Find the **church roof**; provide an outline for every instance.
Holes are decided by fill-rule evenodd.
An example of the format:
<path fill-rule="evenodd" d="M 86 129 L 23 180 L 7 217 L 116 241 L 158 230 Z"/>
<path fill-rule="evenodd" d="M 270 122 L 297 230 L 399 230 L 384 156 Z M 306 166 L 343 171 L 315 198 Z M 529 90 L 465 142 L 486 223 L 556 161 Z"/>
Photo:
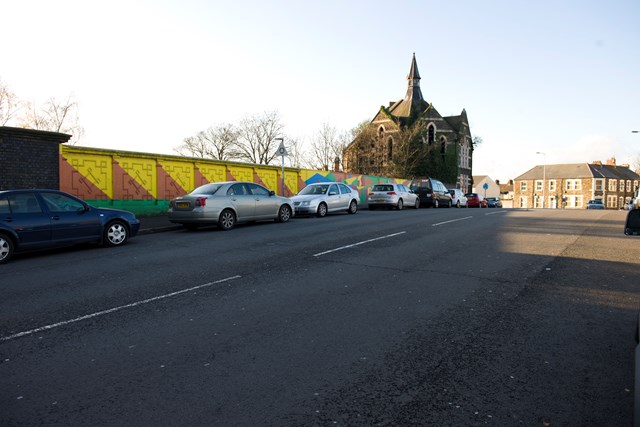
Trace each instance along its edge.
<path fill-rule="evenodd" d="M 420 87 L 420 77 L 415 56 L 415 53 L 413 53 L 409 74 L 407 77 L 408 83 L 407 91 L 404 99 L 397 101 L 389 108 L 389 112 L 394 116 L 399 117 L 409 117 L 413 111 L 417 111 L 422 112 L 428 107 L 428 103 L 424 99 Z"/>

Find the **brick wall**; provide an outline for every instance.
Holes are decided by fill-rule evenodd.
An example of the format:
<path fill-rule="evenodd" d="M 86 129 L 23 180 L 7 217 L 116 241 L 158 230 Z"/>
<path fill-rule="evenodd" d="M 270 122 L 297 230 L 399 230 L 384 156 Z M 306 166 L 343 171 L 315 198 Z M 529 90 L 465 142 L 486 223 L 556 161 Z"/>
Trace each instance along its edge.
<path fill-rule="evenodd" d="M 38 188 L 59 189 L 59 144 L 68 141 L 71 136 L 59 133 L 8 127 L 0 127 L 0 190 L 31 188 Z"/>

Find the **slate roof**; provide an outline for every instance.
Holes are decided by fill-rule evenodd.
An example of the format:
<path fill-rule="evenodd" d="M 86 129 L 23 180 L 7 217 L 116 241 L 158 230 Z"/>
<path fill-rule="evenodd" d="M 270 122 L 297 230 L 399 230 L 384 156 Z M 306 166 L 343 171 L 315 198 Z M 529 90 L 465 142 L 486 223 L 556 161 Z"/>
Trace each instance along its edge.
<path fill-rule="evenodd" d="M 628 167 L 618 166 L 580 163 L 576 164 L 538 165 L 514 179 L 517 180 L 541 180 L 545 177 L 548 179 L 570 179 L 593 178 L 637 179 L 640 179 L 639 175 L 631 171 Z"/>
<path fill-rule="evenodd" d="M 404 99 L 397 101 L 389 108 L 389 112 L 396 117 L 409 117 L 412 111 L 416 111 L 423 112 L 429 105 L 424 99 L 419 85 L 420 77 L 414 52 L 412 59 L 409 75 L 407 76 L 408 86 Z"/>

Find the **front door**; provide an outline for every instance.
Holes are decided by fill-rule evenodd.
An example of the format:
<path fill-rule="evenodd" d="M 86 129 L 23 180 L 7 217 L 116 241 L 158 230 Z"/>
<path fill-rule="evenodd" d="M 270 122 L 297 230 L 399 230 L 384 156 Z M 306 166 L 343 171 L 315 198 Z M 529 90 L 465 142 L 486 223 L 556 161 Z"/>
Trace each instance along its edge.
<path fill-rule="evenodd" d="M 98 214 L 80 201 L 64 194 L 50 192 L 42 192 L 41 196 L 45 203 L 48 211 L 51 222 L 51 237 L 53 241 L 95 240 L 99 239 L 102 231 L 102 221 Z"/>

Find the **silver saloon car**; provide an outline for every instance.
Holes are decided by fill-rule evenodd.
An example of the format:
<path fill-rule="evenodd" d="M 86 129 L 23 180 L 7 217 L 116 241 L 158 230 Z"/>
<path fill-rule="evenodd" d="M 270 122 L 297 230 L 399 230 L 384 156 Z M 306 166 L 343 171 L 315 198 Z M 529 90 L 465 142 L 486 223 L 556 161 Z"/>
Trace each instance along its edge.
<path fill-rule="evenodd" d="M 296 215 L 315 215 L 319 217 L 324 217 L 327 213 L 334 212 L 347 212 L 354 215 L 357 212 L 359 193 L 350 187 L 342 183 L 328 182 L 323 183 L 316 183 L 310 184 L 305 187 L 296 195 L 291 198 L 293 202 Z"/>
<path fill-rule="evenodd" d="M 231 181 L 205 184 L 197 188 L 187 195 L 176 198 L 170 201 L 168 216 L 169 221 L 180 224 L 189 229 L 194 229 L 200 226 L 216 225 L 222 230 L 228 230 L 241 222 L 265 220 L 275 220 L 279 222 L 287 222 L 294 214 L 292 201 L 288 198 L 277 196 L 274 192 L 256 183 Z"/>
<path fill-rule="evenodd" d="M 417 194 L 402 184 L 377 184 L 372 186 L 370 192 L 369 191 L 368 203 L 369 210 L 374 210 L 380 207 L 393 208 L 400 210 L 402 210 L 405 205 L 418 209 L 420 204 L 420 200 Z"/>

